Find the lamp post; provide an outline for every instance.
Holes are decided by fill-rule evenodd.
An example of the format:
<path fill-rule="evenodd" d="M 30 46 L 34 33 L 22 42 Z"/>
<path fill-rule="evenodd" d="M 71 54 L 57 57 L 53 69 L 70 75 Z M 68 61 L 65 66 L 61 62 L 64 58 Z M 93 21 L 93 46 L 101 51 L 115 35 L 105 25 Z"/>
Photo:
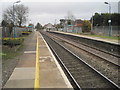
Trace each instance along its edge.
<path fill-rule="evenodd" d="M 111 14 L 110 16 L 111 12 L 111 7 L 110 3 L 106 2 L 103 3 L 110 5 L 109 6 L 109 21 L 108 19 L 109 27 L 109 36 L 112 36 L 112 32 L 111 23 Z"/>
<path fill-rule="evenodd" d="M 91 32 L 93 32 L 93 17 L 94 15 L 92 13 L 92 20 L 91 24 L 92 22 L 91 27 Z"/>
<path fill-rule="evenodd" d="M 13 37 L 16 38 L 15 27 L 15 19 L 14 6 L 15 3 L 20 3 L 22 1 L 17 1 L 13 3 L 13 26 L 14 24 L 13 29 Z"/>

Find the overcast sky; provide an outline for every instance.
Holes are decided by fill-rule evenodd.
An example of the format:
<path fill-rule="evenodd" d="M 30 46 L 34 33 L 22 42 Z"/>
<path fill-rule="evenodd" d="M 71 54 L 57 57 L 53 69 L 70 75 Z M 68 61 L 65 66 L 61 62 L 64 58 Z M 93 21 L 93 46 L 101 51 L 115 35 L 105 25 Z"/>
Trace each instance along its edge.
<path fill-rule="evenodd" d="M 104 4 L 105 1 L 109 2 L 111 4 L 112 10 L 111 8 L 112 13 L 116 12 L 117 14 L 118 10 L 118 1 L 120 1 L 120 0 L 21 0 L 21 4 L 25 4 L 23 5 L 28 6 L 29 10 L 29 15 L 28 13 L 29 18 L 27 23 L 29 22 L 35 24 L 38 22 L 42 24 L 43 25 L 49 23 L 55 24 L 53 23 L 56 23 L 54 22 L 59 23 L 59 19 L 65 19 L 63 18 L 67 17 L 68 13 L 69 12 L 73 14 L 76 19 L 82 19 L 82 20 L 86 19 L 90 19 L 90 18 L 95 12 L 102 13 L 107 13 L 108 11 L 108 5 Z M 0 0 L 0 14 L 1 18 L 0 16 L 0 22 L 2 19 L 2 12 L 7 8 L 10 6 L 12 6 L 13 2 L 18 1 L 16 0 Z"/>

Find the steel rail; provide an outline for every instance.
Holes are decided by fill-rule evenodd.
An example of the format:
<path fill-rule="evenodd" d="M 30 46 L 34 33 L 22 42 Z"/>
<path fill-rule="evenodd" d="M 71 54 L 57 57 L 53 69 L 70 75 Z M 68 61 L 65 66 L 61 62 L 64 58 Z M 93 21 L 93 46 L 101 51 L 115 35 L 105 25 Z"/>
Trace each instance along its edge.
<path fill-rule="evenodd" d="M 103 59 L 117 66 L 120 67 L 120 65 L 106 59 L 94 53 L 79 47 L 71 42 L 69 42 L 66 40 L 61 39 L 60 37 L 57 36 L 55 36 L 56 38 L 63 40 L 65 42 L 74 46 L 86 52 L 90 53 L 90 54 L 95 55 L 96 57 Z M 106 52 L 103 52 L 103 53 L 106 53 Z M 74 40 L 73 42 L 75 42 Z M 92 48 L 93 50 L 94 48 Z M 109 53 L 107 53 L 108 55 Z M 114 56 L 113 54 L 112 56 Z M 83 45 L 83 44 L 82 44 Z M 85 45 L 86 46 L 86 45 Z M 91 47 L 90 47 L 91 48 Z M 97 50 L 97 49 L 96 49 Z M 99 50 L 100 51 L 100 50 Z M 102 52 L 102 51 L 101 51 Z M 111 55 L 111 54 L 110 54 Z"/>
<path fill-rule="evenodd" d="M 50 42 L 47 42 L 47 40 L 43 37 L 46 41 L 51 50 L 52 50 L 57 59 L 59 60 L 61 64 L 64 68 L 65 70 L 71 78 L 75 85 L 76 85 L 77 89 L 78 90 L 82 90 L 80 86 L 77 82 L 69 71 L 66 66 L 62 61 L 60 57 L 58 55 L 53 48 L 49 43 Z"/>
<path fill-rule="evenodd" d="M 105 76 L 93 67 L 87 63 L 78 56 L 68 49 L 53 39 L 54 38 L 49 37 L 51 39 L 52 40 L 64 49 L 70 53 L 81 61 L 86 65 L 89 67 L 102 77 L 114 86 L 119 89 L 120 89 L 120 86 L 119 86 L 111 80 Z M 47 38 L 48 36 L 46 34 Z"/>
<path fill-rule="evenodd" d="M 108 52 L 108 51 L 102 50 L 95 47 L 90 46 L 84 43 L 81 43 L 77 41 L 72 39 L 74 42 L 76 42 L 91 48 L 96 49 L 97 50 L 111 55 L 120 58 L 120 55 L 117 55 L 117 54 L 113 54 L 114 53 Z M 59 35 L 66 35 L 66 36 L 70 36 L 70 37 L 78 37 L 79 38 L 78 36 L 68 35 L 67 34 L 57 33 L 57 34 L 59 34 Z M 50 31 L 48 31 L 49 33 L 54 33 L 54 32 L 50 32 Z M 56 34 L 56 33 L 55 33 Z"/>

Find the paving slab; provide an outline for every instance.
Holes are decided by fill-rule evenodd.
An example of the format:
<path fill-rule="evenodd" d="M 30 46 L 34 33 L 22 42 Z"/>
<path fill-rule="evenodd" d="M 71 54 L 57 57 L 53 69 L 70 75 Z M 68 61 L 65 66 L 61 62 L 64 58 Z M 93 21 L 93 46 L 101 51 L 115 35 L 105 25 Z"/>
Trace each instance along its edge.
<path fill-rule="evenodd" d="M 34 79 L 22 79 L 20 80 L 9 80 L 6 84 L 4 88 L 33 88 L 34 86 Z"/>
<path fill-rule="evenodd" d="M 33 32 L 30 36 L 28 36 L 29 38 L 25 41 L 27 42 L 23 43 L 25 47 L 24 50 L 25 53 L 24 53 L 20 56 L 19 61 L 17 65 L 12 74 L 5 85 L 4 86 L 3 88 L 34 88 L 35 71 L 36 55 L 35 50 L 36 52 L 36 46 L 37 32 Z"/>
<path fill-rule="evenodd" d="M 35 54 L 24 54 L 23 57 L 22 57 L 23 59 L 19 60 L 17 67 L 35 67 Z M 24 58 L 23 57 L 24 57 Z"/>
<path fill-rule="evenodd" d="M 16 80 L 29 79 L 34 79 L 35 75 L 34 77 L 35 73 L 34 74 L 35 71 L 35 67 L 30 68 L 32 67 L 28 68 L 23 67 L 19 68 L 15 68 L 15 69 L 11 76 L 9 80 Z"/>
<path fill-rule="evenodd" d="M 27 45 L 22 56 L 21 56 L 17 66 L 16 67 L 13 72 L 9 79 L 5 85 L 4 88 L 34 88 L 35 75 L 36 63 L 36 45 L 37 35 L 38 33 L 39 47 L 39 68 L 40 72 L 39 75 L 40 79 L 39 80 L 40 84 L 40 88 L 72 88 L 72 87 L 69 81 L 61 68 L 51 51 L 47 44 L 39 32 L 35 31 L 37 32 L 33 32 L 31 36 L 28 40 L 26 44 Z"/>
<path fill-rule="evenodd" d="M 42 37 L 40 33 L 38 37 L 39 41 L 39 57 L 40 73 L 40 88 L 72 88 L 72 87 L 69 81 L 61 68 L 58 63 L 51 51 L 43 37 Z"/>

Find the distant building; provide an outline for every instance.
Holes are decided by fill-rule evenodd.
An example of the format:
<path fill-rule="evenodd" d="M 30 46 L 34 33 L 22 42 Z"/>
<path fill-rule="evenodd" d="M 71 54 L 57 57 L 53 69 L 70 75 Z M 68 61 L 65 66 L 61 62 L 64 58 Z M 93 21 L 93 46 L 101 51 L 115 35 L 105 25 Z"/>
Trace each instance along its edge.
<path fill-rule="evenodd" d="M 44 28 L 47 30 L 45 31 L 55 30 L 55 27 L 50 23 L 46 24 L 45 23 Z"/>
<path fill-rule="evenodd" d="M 70 32 L 81 33 L 82 31 L 82 25 L 83 21 L 80 19 L 75 20 L 75 21 L 68 19 L 60 19 L 60 25 L 64 26 L 63 27 L 62 31 L 63 30 L 65 32 Z"/>
<path fill-rule="evenodd" d="M 65 32 L 72 32 L 74 28 L 74 21 L 69 19 L 60 19 L 60 25 L 64 26 L 63 27 L 62 31 L 63 30 Z"/>
<path fill-rule="evenodd" d="M 65 23 L 65 19 L 60 19 L 60 25 L 64 25 Z"/>
<path fill-rule="evenodd" d="M 76 19 L 78 20 L 75 20 L 74 32 L 78 33 L 82 33 L 82 29 L 83 21 L 80 19 Z"/>

